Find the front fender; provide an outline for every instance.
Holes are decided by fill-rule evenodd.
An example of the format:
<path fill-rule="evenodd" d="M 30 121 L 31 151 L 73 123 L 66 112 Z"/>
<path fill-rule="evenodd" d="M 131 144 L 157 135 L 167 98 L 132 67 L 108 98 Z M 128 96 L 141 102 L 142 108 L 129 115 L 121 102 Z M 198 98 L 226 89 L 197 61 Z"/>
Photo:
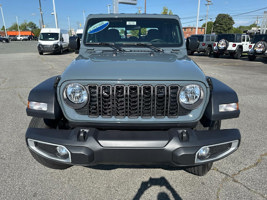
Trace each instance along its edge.
<path fill-rule="evenodd" d="M 225 119 L 235 118 L 239 117 L 240 111 L 240 110 L 224 112 L 219 112 L 219 105 L 221 104 L 238 103 L 238 97 L 236 92 L 231 88 L 217 79 L 211 77 L 207 77 L 207 79 L 210 85 L 211 90 L 210 93 L 210 98 L 204 114 L 209 120 L 214 121 Z"/>
<path fill-rule="evenodd" d="M 60 78 L 59 76 L 54 76 L 44 81 L 32 89 L 29 94 L 28 99 L 29 102 L 32 101 L 34 102 L 47 103 L 47 111 L 35 110 L 27 108 L 26 111 L 28 116 L 32 116 L 41 118 L 50 119 L 60 119 L 62 116 L 62 111 L 58 103 L 57 98 L 56 89 L 56 85 L 58 82 Z"/>

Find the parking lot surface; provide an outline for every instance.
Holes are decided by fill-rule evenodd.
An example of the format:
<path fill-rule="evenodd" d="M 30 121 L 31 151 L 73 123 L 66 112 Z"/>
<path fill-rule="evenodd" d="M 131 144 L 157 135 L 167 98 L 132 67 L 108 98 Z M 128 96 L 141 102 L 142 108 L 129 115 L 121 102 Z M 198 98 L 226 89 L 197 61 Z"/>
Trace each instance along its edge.
<path fill-rule="evenodd" d="M 235 153 L 224 159 L 214 163 L 212 170 L 205 177 L 198 177 L 178 169 L 155 167 L 137 167 L 131 166 L 114 168 L 101 166 L 92 168 L 75 166 L 63 171 L 48 169 L 36 162 L 30 154 L 25 143 L 25 133 L 31 118 L 26 116 L 25 110 L 29 91 L 40 82 L 52 76 L 60 74 L 77 55 L 73 53 L 66 53 L 62 55 L 46 55 L 40 56 L 37 51 L 37 42 L 13 42 L 5 44 L 0 43 L 0 108 L 1 112 L 0 119 L 1 133 L 0 148 L 0 199 L 116 199 L 147 199 L 151 200 L 156 199 L 251 199 L 267 199 L 267 136 L 266 132 L 267 112 L 267 60 L 261 59 L 251 62 L 244 56 L 239 61 L 225 57 L 216 59 L 199 55 L 190 56 L 203 70 L 207 75 L 212 76 L 224 82 L 237 91 L 239 97 L 241 114 L 238 119 L 222 121 L 222 128 L 239 128 L 242 136 L 241 146 Z"/>

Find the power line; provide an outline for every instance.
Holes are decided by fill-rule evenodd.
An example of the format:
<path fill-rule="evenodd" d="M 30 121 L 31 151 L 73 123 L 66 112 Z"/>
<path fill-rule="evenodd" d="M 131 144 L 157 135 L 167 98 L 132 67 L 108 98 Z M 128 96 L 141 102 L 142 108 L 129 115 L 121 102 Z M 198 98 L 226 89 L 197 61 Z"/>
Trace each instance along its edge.
<path fill-rule="evenodd" d="M 263 7 L 265 8 L 262 8 L 250 11 L 246 12 L 233 15 L 231 16 L 233 17 L 237 16 L 251 13 L 262 10 L 267 9 L 267 7 Z"/>

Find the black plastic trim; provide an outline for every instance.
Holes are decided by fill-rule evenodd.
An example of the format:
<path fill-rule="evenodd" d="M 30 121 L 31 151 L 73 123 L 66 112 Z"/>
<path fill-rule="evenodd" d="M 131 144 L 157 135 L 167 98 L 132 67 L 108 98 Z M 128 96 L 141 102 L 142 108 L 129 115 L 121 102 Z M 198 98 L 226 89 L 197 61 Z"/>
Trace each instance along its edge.
<path fill-rule="evenodd" d="M 213 121 L 225 119 L 235 118 L 239 117 L 240 113 L 240 110 L 228 112 L 219 112 L 219 105 L 222 104 L 234 103 L 238 103 L 238 97 L 235 91 L 227 85 L 216 79 L 211 77 L 207 77 L 209 84 L 212 84 L 212 89 L 210 92 L 210 98 L 204 114 L 207 118 Z"/>
<path fill-rule="evenodd" d="M 59 119 L 63 116 L 62 113 L 61 109 L 58 103 L 57 98 L 56 88 L 55 86 L 58 81 L 59 77 L 60 76 L 55 76 L 48 79 L 41 83 L 31 90 L 28 97 L 28 101 L 32 101 L 36 102 L 47 103 L 47 111 L 43 111 L 35 110 L 27 108 L 26 111 L 28 116 L 32 116 L 41 118 L 50 119 Z"/>
<path fill-rule="evenodd" d="M 26 135 L 26 142 L 28 138 L 49 143 L 63 145 L 70 151 L 73 165 L 82 165 L 86 166 L 102 164 L 133 164 L 137 165 L 148 164 L 164 164 L 178 166 L 190 166 L 197 165 L 194 160 L 195 158 L 195 153 L 203 146 L 223 143 L 237 140 L 241 140 L 240 132 L 236 129 L 232 129 L 208 131 L 197 131 L 190 129 L 179 129 L 175 128 L 164 131 L 155 131 L 153 135 L 151 131 L 148 135 L 146 131 L 115 131 L 109 132 L 91 128 L 88 129 L 87 136 L 84 141 L 80 141 L 78 138 L 81 128 L 77 128 L 70 130 L 50 129 L 28 128 Z M 145 140 L 154 141 L 146 146 L 141 145 L 133 146 L 134 142 L 143 141 L 147 141 Z M 185 130 L 188 135 L 188 139 L 184 141 L 178 136 Z M 115 142 L 120 143 L 119 146 L 114 146 Z M 100 142 L 102 141 L 108 142 L 105 144 Z"/>

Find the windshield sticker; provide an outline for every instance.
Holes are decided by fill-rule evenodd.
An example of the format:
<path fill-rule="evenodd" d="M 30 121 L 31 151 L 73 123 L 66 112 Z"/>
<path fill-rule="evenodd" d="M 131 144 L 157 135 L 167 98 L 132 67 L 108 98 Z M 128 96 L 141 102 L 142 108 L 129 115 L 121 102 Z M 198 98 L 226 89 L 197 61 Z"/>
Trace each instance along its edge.
<path fill-rule="evenodd" d="M 127 21 L 126 24 L 129 25 L 136 25 L 136 21 Z"/>
<path fill-rule="evenodd" d="M 109 21 L 102 21 L 100 22 L 99 22 L 95 24 L 91 27 L 88 29 L 88 33 L 90 34 L 94 34 L 103 30 L 109 25 Z"/>

